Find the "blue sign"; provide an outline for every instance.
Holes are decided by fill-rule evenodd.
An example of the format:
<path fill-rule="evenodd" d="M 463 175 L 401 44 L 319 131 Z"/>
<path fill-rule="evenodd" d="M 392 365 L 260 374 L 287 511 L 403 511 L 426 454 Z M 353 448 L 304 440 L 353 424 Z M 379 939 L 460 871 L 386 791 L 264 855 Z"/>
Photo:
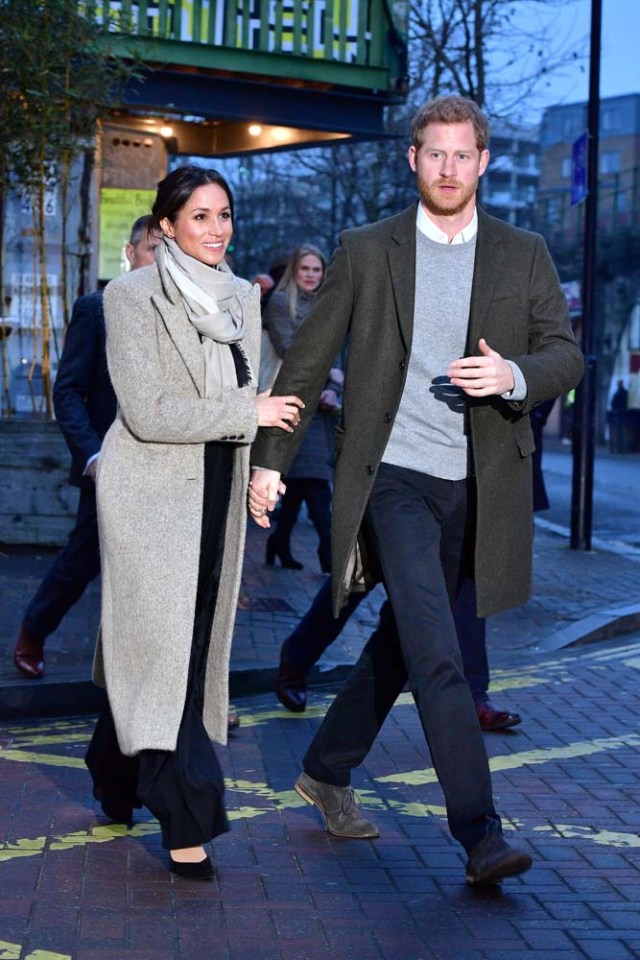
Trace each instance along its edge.
<path fill-rule="evenodd" d="M 573 143 L 572 150 L 571 179 L 571 205 L 574 206 L 582 202 L 587 197 L 587 174 L 588 152 L 588 134 L 584 133 Z"/>

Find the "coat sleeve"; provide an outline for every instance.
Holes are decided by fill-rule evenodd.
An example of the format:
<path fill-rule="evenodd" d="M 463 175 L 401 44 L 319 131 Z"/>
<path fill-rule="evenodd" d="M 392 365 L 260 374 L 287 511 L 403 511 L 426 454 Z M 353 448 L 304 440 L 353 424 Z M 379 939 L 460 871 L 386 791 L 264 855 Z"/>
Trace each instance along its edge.
<path fill-rule="evenodd" d="M 121 411 L 129 428 L 139 440 L 166 443 L 201 443 L 209 441 L 253 441 L 257 428 L 257 412 L 255 402 L 255 384 L 225 391 L 217 398 L 201 398 L 170 379 L 166 371 L 170 366 L 161 355 L 160 339 L 162 320 L 144 283 L 135 283 L 137 274 L 133 273 L 109 284 L 104 294 L 108 367 Z M 170 349 L 175 351 L 177 361 L 178 348 L 171 344 Z M 167 349 L 166 340 L 161 348 Z"/>
<path fill-rule="evenodd" d="M 267 305 L 264 318 L 264 327 L 268 333 L 274 348 L 279 357 L 283 359 L 290 346 L 296 331 L 296 325 L 290 313 L 287 294 L 283 291 L 276 291 L 270 299 Z"/>
<path fill-rule="evenodd" d="M 294 336 L 272 390 L 272 395 L 298 395 L 305 403 L 300 423 L 292 435 L 279 428 L 261 428 L 251 453 L 251 463 L 285 473 L 291 464 L 318 405 L 319 398 L 327 380 L 329 372 L 342 348 L 349 329 L 355 297 L 352 265 L 348 241 L 343 238 L 332 259 L 329 269 L 310 314 Z"/>
<path fill-rule="evenodd" d="M 101 447 L 101 438 L 91 422 L 87 402 L 97 364 L 103 353 L 104 323 L 102 309 L 102 297 L 98 294 L 89 294 L 78 299 L 74 305 L 71 320 L 66 332 L 64 347 L 58 367 L 53 393 L 53 398 L 56 417 L 76 465 L 83 470 L 89 458 L 98 453 Z"/>
<path fill-rule="evenodd" d="M 567 303 L 552 260 L 544 240 L 537 236 L 534 248 L 529 283 L 529 320 L 528 351 L 525 355 L 510 357 L 521 369 L 527 385 L 527 397 L 524 407 L 526 413 L 533 405 L 556 396 L 573 388 L 581 379 L 584 368 L 583 356 L 576 342 L 571 328 Z"/>

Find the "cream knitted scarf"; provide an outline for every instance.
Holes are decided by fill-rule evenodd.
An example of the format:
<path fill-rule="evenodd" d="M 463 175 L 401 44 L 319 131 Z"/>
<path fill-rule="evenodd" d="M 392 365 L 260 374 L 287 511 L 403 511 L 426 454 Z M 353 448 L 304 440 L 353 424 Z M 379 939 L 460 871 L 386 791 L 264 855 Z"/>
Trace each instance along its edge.
<path fill-rule="evenodd" d="M 241 285 L 226 263 L 222 262 L 216 267 L 211 267 L 184 253 L 174 240 L 165 236 L 158 253 L 167 271 L 179 290 L 188 318 L 201 337 L 205 360 L 205 398 L 218 397 L 225 390 L 237 388 L 238 380 L 234 361 L 229 344 L 243 340 L 245 324 L 240 293 Z M 249 364 L 242 350 L 243 359 Z"/>

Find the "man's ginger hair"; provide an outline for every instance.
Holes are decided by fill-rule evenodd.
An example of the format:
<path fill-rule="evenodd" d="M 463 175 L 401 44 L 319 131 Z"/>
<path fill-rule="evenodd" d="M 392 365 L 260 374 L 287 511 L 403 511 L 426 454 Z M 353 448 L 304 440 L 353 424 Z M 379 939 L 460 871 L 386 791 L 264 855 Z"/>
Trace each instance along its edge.
<path fill-rule="evenodd" d="M 489 124 L 486 117 L 474 101 L 457 95 L 443 95 L 430 100 L 421 107 L 413 118 L 411 130 L 412 145 L 418 150 L 424 141 L 426 127 L 432 123 L 454 124 L 469 121 L 473 124 L 477 149 L 481 152 L 486 149 L 489 141 Z"/>

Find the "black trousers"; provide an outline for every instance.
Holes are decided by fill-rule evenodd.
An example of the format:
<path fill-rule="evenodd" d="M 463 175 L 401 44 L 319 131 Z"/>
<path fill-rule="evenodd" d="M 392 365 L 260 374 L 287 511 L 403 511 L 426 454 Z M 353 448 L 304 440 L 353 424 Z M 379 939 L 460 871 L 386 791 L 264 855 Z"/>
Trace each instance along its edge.
<path fill-rule="evenodd" d="M 68 611 L 80 598 L 88 585 L 100 572 L 100 560 L 95 487 L 80 490 L 76 521 L 66 545 L 60 550 L 28 606 L 23 618 L 23 625 L 29 634 L 35 638 L 43 640 L 55 631 Z"/>
<path fill-rule="evenodd" d="M 353 592 L 337 618 L 333 617 L 331 580 L 325 579 L 311 605 L 294 630 L 284 641 L 281 650 L 281 657 L 299 673 L 308 674 L 325 651 L 337 638 L 352 615 L 368 594 Z M 474 581 L 470 577 L 464 579 L 453 605 L 454 620 L 465 676 L 475 703 L 487 701 L 490 678 L 486 644 L 486 620 L 477 617 Z M 383 630 L 391 621 L 382 607 L 380 611 L 381 623 L 378 628 Z"/>
<path fill-rule="evenodd" d="M 112 806 L 146 806 L 160 823 L 164 848 L 175 849 L 201 845 L 229 829 L 223 800 L 224 782 L 222 771 L 203 723 L 205 670 L 221 570 L 224 536 L 231 481 L 233 444 L 209 443 L 205 445 L 205 477 L 199 571 L 186 700 L 175 751 L 145 750 L 133 758 L 121 754 L 110 709 L 106 706 L 100 717 L 87 753 L 86 762 L 92 776 L 96 798 Z"/>
<path fill-rule="evenodd" d="M 290 537 L 298 517 L 302 503 L 306 502 L 310 518 L 319 536 L 318 554 L 323 570 L 330 570 L 331 564 L 331 488 L 328 480 L 309 478 L 286 479 L 286 492 L 282 499 L 273 536 L 273 540 L 282 556 L 290 555 Z"/>
<path fill-rule="evenodd" d="M 303 760 L 304 770 L 315 779 L 341 786 L 349 785 L 351 770 L 364 760 L 396 699 L 408 679 L 445 801 L 451 834 L 469 850 L 490 830 L 502 829 L 494 807 L 488 761 L 471 694 L 462 669 L 451 605 L 466 571 L 464 567 L 472 546 L 473 481 L 447 481 L 383 463 L 380 467 L 371 493 L 366 519 L 376 547 L 391 607 L 383 606 L 381 625 L 373 634 L 329 710 Z"/>

